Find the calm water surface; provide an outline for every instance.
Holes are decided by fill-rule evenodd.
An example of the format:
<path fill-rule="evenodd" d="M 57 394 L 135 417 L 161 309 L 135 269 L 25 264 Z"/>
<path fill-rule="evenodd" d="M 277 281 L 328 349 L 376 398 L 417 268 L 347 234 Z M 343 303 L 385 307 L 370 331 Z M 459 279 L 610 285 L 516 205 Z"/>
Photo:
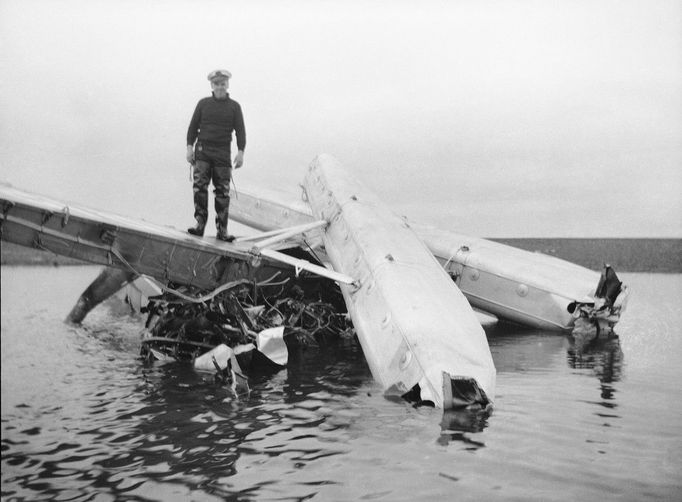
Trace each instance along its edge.
<path fill-rule="evenodd" d="M 682 500 L 682 363 L 682 274 L 621 274 L 633 291 L 628 309 L 617 329 L 620 339 L 581 353 L 568 336 L 505 326 L 487 332 L 498 373 L 495 411 L 489 418 L 455 415 L 386 400 L 373 380 L 358 345 L 349 341 L 296 354 L 287 370 L 253 379 L 250 397 L 235 401 L 209 378 L 175 362 L 145 366 L 137 358 L 142 318 L 121 314 L 114 304 L 97 307 L 79 329 L 61 323 L 82 291 L 100 271 L 98 267 L 2 267 L 2 500 L 310 500 L 633 500 Z"/>

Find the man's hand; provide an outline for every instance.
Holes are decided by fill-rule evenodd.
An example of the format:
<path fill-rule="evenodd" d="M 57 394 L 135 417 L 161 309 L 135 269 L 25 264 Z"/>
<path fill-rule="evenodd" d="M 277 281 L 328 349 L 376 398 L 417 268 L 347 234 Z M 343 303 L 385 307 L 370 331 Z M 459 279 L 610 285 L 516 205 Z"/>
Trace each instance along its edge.
<path fill-rule="evenodd" d="M 244 158 L 244 152 L 242 151 L 238 151 L 237 155 L 236 155 L 233 163 L 235 169 L 242 167 Z"/>
<path fill-rule="evenodd" d="M 194 155 L 194 151 L 192 145 L 187 145 L 186 159 L 188 163 L 189 163 L 193 165 L 195 161 Z"/>

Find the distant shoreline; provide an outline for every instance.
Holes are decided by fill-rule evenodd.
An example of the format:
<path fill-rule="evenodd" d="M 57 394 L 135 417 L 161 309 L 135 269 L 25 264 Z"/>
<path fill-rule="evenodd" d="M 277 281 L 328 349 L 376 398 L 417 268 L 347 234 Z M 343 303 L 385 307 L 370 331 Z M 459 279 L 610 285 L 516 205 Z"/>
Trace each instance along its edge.
<path fill-rule="evenodd" d="M 682 273 L 682 239 L 666 238 L 491 238 L 490 240 L 533 252 L 539 252 L 575 263 L 594 270 L 601 270 L 603 263 L 609 263 L 619 272 Z M 30 265 L 45 266 L 68 266 L 89 264 L 80 260 L 59 256 L 51 252 L 29 248 L 6 242 L 0 242 L 0 264 L 4 266 Z"/>
<path fill-rule="evenodd" d="M 682 239 L 668 238 L 492 238 L 490 240 L 530 251 L 539 252 L 575 263 L 593 270 L 601 270 L 604 263 L 610 264 L 616 271 L 633 272 L 682 273 Z"/>

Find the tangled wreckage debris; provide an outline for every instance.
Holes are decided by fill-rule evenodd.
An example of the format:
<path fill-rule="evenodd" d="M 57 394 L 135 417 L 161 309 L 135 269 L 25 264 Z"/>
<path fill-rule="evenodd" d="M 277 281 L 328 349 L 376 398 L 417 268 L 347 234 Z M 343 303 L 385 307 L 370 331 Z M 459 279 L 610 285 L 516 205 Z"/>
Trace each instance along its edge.
<path fill-rule="evenodd" d="M 621 312 L 625 309 L 629 298 L 629 287 L 620 281 L 615 271 L 609 264 L 605 264 L 600 277 L 594 296 L 594 302 L 572 302 L 567 309 L 575 319 L 573 328 L 571 333 L 576 340 L 592 340 L 601 335 L 613 336 L 614 325 L 619 321 Z"/>
<path fill-rule="evenodd" d="M 197 371 L 213 372 L 216 383 L 230 385 L 237 395 L 248 391 L 248 372 L 280 368 L 286 365 L 289 351 L 295 347 L 317 346 L 326 337 L 354 337 L 355 333 L 338 289 L 330 288 L 326 280 L 302 275 L 292 284 L 289 280 L 282 283 L 253 283 L 245 280 L 235 281 L 222 287 L 220 293 L 199 296 L 202 292 L 194 288 L 180 287 L 151 298 L 144 311 L 147 315 L 141 346 L 141 357 L 148 362 L 170 359 L 192 363 Z"/>

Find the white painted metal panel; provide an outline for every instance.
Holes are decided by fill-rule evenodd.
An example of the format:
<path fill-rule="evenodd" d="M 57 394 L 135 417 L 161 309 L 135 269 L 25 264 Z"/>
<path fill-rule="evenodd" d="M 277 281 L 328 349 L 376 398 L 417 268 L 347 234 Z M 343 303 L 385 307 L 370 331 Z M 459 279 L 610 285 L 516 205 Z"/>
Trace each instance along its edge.
<path fill-rule="evenodd" d="M 309 203 L 316 218 L 330 222 L 323 236 L 325 248 L 335 270 L 359 279 L 359 287 L 340 285 L 372 374 L 388 392 L 403 394 L 419 383 L 422 399 L 431 401 L 440 407 L 451 407 L 443 398 L 443 373 L 453 377 L 473 378 L 490 400 L 494 397 L 495 370 L 485 334 L 467 301 L 448 275 L 413 231 L 366 188 L 347 174 L 336 160 L 325 154 L 313 160 L 304 183 Z"/>

